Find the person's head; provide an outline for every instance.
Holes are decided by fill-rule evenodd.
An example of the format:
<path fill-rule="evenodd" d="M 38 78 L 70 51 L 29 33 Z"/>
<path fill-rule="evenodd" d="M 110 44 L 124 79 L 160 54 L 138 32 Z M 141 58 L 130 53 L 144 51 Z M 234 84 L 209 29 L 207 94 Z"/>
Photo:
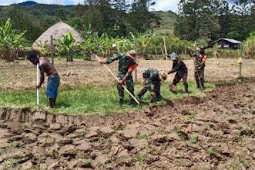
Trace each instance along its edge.
<path fill-rule="evenodd" d="M 173 52 L 174 53 L 169 54 L 168 57 L 173 61 L 177 60 L 178 57 L 177 54 Z"/>
<path fill-rule="evenodd" d="M 202 45 L 199 49 L 199 50 L 200 53 L 204 53 L 205 49 L 204 45 L 203 47 Z"/>
<path fill-rule="evenodd" d="M 149 78 L 150 75 L 149 74 L 147 71 L 144 71 L 143 76 L 144 79 Z"/>
<path fill-rule="evenodd" d="M 129 50 L 131 51 L 127 52 L 126 57 L 127 55 L 128 59 L 133 60 L 137 59 L 135 58 L 136 56 L 136 52 L 133 50 Z"/>
<path fill-rule="evenodd" d="M 32 50 L 28 53 L 27 58 L 28 60 L 35 65 L 36 65 L 39 63 L 38 52 L 36 50 Z"/>

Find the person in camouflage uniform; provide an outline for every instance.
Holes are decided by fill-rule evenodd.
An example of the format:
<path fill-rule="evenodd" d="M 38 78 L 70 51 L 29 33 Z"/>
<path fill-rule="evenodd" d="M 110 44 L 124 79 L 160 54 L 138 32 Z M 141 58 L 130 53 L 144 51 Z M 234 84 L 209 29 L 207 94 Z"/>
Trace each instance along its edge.
<path fill-rule="evenodd" d="M 106 60 L 106 62 L 101 62 L 101 64 L 109 64 L 117 60 L 119 60 L 118 72 L 119 82 L 117 85 L 117 87 L 119 94 L 120 99 L 119 102 L 120 105 L 123 105 L 124 99 L 124 90 L 123 85 L 126 84 L 127 89 L 130 91 L 133 96 L 134 96 L 134 85 L 132 75 L 133 70 L 138 66 L 138 65 L 135 60 L 136 52 L 133 50 L 130 51 L 126 53 L 121 53 L 114 57 L 112 57 Z M 130 96 L 130 104 L 134 106 L 136 105 L 136 103 L 134 99 Z"/>
<path fill-rule="evenodd" d="M 207 55 L 205 53 L 205 48 L 203 47 L 199 47 L 201 48 L 197 48 L 195 53 L 194 53 L 190 51 L 190 56 L 193 57 L 194 57 L 195 71 L 195 78 L 197 86 L 197 88 L 201 88 L 199 89 L 203 90 L 205 89 L 204 82 L 204 77 L 205 63 L 207 59 Z"/>
<path fill-rule="evenodd" d="M 159 71 L 155 69 L 152 68 L 147 70 L 143 73 L 143 77 L 145 81 L 144 84 L 144 88 L 139 92 L 138 96 L 138 100 L 141 100 L 141 98 L 148 90 L 151 94 L 151 102 L 153 102 L 161 99 L 160 90 L 161 84 L 161 80 L 159 76 Z M 154 88 L 152 90 L 151 84 L 155 85 L 154 86 Z"/>
<path fill-rule="evenodd" d="M 174 79 L 171 86 L 176 88 L 176 86 L 182 78 L 183 81 L 183 84 L 185 88 L 185 93 L 188 93 L 188 85 L 187 80 L 188 74 L 188 70 L 185 64 L 182 60 L 182 59 L 178 57 L 176 53 L 173 53 L 167 56 L 173 61 L 172 70 L 171 70 L 167 73 L 170 74 L 176 72 Z M 176 90 L 173 91 L 176 93 Z"/>

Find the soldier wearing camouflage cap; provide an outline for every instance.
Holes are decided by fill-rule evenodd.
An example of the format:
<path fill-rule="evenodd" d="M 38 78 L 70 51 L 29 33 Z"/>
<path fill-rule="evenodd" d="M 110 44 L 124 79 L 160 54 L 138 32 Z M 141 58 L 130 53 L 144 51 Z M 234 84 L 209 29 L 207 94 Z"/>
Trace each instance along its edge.
<path fill-rule="evenodd" d="M 119 60 L 118 73 L 118 75 L 120 83 L 117 84 L 117 87 L 119 94 L 120 99 L 119 102 L 120 105 L 123 105 L 124 101 L 124 90 L 123 85 L 126 84 L 127 88 L 131 93 L 134 97 L 134 85 L 132 75 L 132 73 L 134 70 L 138 65 L 135 60 L 136 52 L 133 50 L 130 51 L 126 53 L 121 53 L 114 57 L 112 57 L 106 60 L 106 62 L 99 62 L 102 64 L 109 64 L 117 60 Z M 136 103 L 132 97 L 130 95 L 130 104 L 134 106 L 136 105 Z"/>

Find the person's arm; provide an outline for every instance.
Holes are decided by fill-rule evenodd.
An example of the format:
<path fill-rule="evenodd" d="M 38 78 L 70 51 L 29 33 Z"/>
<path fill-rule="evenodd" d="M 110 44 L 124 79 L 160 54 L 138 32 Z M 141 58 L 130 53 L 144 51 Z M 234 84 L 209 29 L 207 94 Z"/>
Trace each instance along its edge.
<path fill-rule="evenodd" d="M 45 70 L 44 69 L 44 65 L 40 65 L 42 66 L 39 66 L 40 72 L 40 81 L 38 86 L 37 84 L 37 88 L 40 88 L 43 83 L 45 78 L 44 75 Z"/>
<path fill-rule="evenodd" d="M 149 77 L 150 78 L 146 78 L 145 81 L 144 85 L 147 90 L 150 91 L 152 90 L 151 85 L 151 78 Z"/>
<path fill-rule="evenodd" d="M 175 65 L 174 63 L 174 66 L 172 70 L 167 73 L 169 74 L 173 73 L 177 71 L 178 71 L 181 65 L 181 63 L 179 59 Z"/>
<path fill-rule="evenodd" d="M 132 73 L 138 65 L 139 64 L 135 63 L 133 65 L 129 67 L 128 71 L 122 79 L 120 83 L 123 84 L 126 80 L 128 76 L 132 74 Z"/>
<path fill-rule="evenodd" d="M 119 54 L 119 55 L 109 58 L 106 60 L 105 64 L 109 64 L 113 62 L 122 58 L 123 56 L 123 54 Z"/>
<path fill-rule="evenodd" d="M 188 50 L 190 57 L 194 57 L 194 52 L 190 49 L 188 49 Z"/>

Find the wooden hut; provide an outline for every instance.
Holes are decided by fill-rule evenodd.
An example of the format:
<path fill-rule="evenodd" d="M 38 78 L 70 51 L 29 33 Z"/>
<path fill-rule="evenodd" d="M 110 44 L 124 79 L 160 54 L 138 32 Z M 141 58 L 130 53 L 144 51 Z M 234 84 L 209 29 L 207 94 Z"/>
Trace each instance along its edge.
<path fill-rule="evenodd" d="M 218 44 L 218 47 L 222 49 L 236 49 L 240 47 L 241 42 L 233 39 L 223 38 L 220 39 L 216 41 L 212 42 L 212 46 L 215 46 L 213 45 Z"/>

